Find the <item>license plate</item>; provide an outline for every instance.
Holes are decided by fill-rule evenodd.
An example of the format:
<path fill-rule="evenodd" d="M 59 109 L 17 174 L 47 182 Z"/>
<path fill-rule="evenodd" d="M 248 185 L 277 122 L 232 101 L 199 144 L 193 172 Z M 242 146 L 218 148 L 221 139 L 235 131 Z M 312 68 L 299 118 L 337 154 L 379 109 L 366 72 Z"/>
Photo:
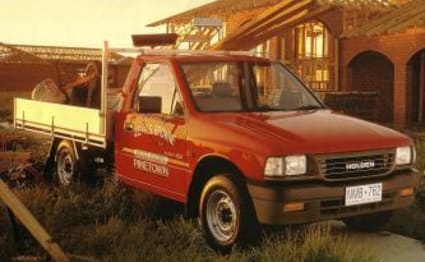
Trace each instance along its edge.
<path fill-rule="evenodd" d="M 347 187 L 345 191 L 345 206 L 350 206 L 357 205 L 382 201 L 382 183 L 375 183 L 377 184 L 373 184 L 357 186 Z"/>

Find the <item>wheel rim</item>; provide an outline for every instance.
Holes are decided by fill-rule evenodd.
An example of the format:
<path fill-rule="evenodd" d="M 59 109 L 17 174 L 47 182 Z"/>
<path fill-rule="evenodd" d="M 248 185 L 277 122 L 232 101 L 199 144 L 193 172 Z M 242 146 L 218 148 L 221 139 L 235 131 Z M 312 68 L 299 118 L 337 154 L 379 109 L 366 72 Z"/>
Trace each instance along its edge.
<path fill-rule="evenodd" d="M 206 213 L 206 218 L 208 227 L 214 238 L 221 242 L 227 242 L 233 238 L 236 231 L 238 219 L 238 215 L 234 202 L 230 196 L 225 192 L 221 190 L 213 192 L 209 197 L 207 202 Z"/>
<path fill-rule="evenodd" d="M 68 149 L 62 149 L 59 154 L 58 156 L 57 163 L 57 172 L 59 180 L 59 182 L 63 185 L 69 185 L 73 179 L 74 173 L 74 160 Z"/>

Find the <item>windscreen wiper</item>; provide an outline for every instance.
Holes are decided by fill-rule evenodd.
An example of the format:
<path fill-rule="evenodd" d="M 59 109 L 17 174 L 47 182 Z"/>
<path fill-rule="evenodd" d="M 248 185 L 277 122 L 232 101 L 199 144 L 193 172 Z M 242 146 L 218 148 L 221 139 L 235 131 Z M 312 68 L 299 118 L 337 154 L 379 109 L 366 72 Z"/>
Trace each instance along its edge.
<path fill-rule="evenodd" d="M 270 107 L 269 105 L 260 105 L 262 106 L 257 106 L 259 107 L 255 108 L 255 111 L 263 112 L 274 111 L 282 111 L 282 109 Z"/>
<path fill-rule="evenodd" d="M 315 105 L 307 105 L 305 106 L 301 106 L 294 109 L 296 111 L 312 110 L 324 109 L 323 108 L 323 107 Z"/>

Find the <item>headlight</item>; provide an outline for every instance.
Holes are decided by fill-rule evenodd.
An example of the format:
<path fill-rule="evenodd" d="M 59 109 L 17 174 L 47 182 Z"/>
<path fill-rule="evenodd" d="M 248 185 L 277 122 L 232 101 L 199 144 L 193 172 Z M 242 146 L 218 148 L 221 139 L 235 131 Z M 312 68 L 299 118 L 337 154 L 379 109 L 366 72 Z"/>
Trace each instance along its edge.
<path fill-rule="evenodd" d="M 285 175 L 292 176 L 305 174 L 307 170 L 307 161 L 305 155 L 293 155 L 295 156 L 277 157 L 271 157 L 267 159 L 264 172 L 265 176 L 274 177 L 284 176 Z"/>
<path fill-rule="evenodd" d="M 405 165 L 413 163 L 414 156 L 414 152 L 413 152 L 411 147 L 407 146 L 403 147 L 398 147 L 396 150 L 396 159 L 395 161 L 396 165 Z"/>
<path fill-rule="evenodd" d="M 286 169 L 285 170 L 285 174 L 289 176 L 306 174 L 307 169 L 306 156 L 304 155 L 300 155 L 296 156 L 289 156 L 285 157 L 285 165 Z"/>
<path fill-rule="evenodd" d="M 279 157 L 271 157 L 267 159 L 265 166 L 265 170 L 264 172 L 266 176 L 272 176 L 270 177 L 277 176 L 283 176 L 284 167 L 283 164 L 283 158 Z"/>

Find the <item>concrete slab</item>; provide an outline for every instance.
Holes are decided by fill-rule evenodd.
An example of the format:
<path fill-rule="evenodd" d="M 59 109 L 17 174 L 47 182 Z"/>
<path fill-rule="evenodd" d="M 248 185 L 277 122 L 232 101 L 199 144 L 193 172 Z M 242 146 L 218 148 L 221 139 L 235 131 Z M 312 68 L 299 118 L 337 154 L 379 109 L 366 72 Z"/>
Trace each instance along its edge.
<path fill-rule="evenodd" d="M 415 239 L 396 234 L 390 232 L 368 233 L 347 230 L 342 222 L 332 222 L 332 231 L 336 234 L 346 234 L 353 245 L 359 245 L 371 251 L 371 253 L 376 255 L 380 261 L 387 262 L 425 262 L 425 245 L 421 242 Z"/>

